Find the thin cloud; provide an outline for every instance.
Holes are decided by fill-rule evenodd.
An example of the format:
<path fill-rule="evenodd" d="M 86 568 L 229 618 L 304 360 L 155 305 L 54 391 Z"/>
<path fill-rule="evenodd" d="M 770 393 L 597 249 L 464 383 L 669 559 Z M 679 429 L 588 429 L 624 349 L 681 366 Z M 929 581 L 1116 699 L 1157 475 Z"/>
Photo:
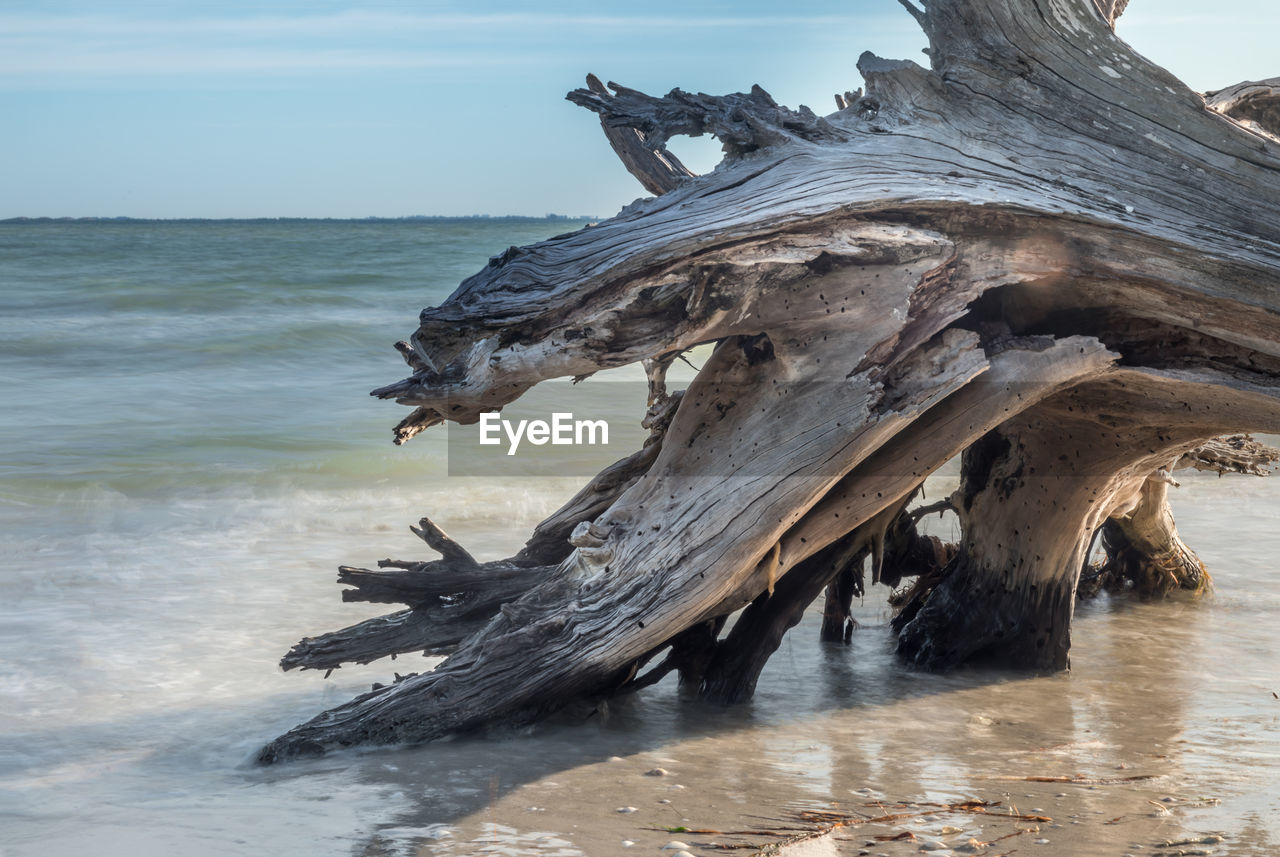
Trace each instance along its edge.
<path fill-rule="evenodd" d="M 448 55 L 405 51 L 395 52 L 348 49 L 271 49 L 205 48 L 194 51 L 177 48 L 152 49 L 143 51 L 107 47 L 76 52 L 71 55 L 57 55 L 46 52 L 0 52 L 0 76 L 70 76 L 107 74 L 127 76 L 190 74 L 388 70 L 528 64 L 532 59 L 507 53 Z"/>
<path fill-rule="evenodd" d="M 682 16 L 574 15 L 554 13 L 430 14 L 406 14 L 350 11 L 327 15 L 267 16 L 171 19 L 94 15 L 67 17 L 40 15 L 0 15 L 0 31 L 10 38 L 35 36 L 98 37 L 113 35 L 132 37 L 160 37 L 229 35 L 251 37 L 274 35 L 350 35 L 354 33 L 400 33 L 414 31 L 508 27 L 632 29 L 711 28 L 764 28 L 782 26 L 810 26 L 819 27 L 867 24 L 868 16 Z"/>
<path fill-rule="evenodd" d="M 745 14 L 726 16 L 656 14 L 625 15 L 514 11 L 479 14 L 348 10 L 334 13 L 260 14 L 190 17 L 96 13 L 61 15 L 34 13 L 0 13 L 0 87 L 95 85 L 114 79 L 174 76 L 187 80 L 198 74 L 278 74 L 407 70 L 437 67 L 467 67 L 548 64 L 558 59 L 566 36 L 594 45 L 632 46 L 652 35 L 667 38 L 692 33 L 698 39 L 734 38 L 734 32 L 758 36 L 789 28 L 793 40 L 838 30 L 863 30 L 870 20 L 892 22 L 906 30 L 915 26 L 908 16 Z"/>
<path fill-rule="evenodd" d="M 230 17 L 170 18 L 93 14 L 74 16 L 0 13 L 0 75 L 9 86 L 40 82 L 55 84 L 88 77 L 148 77 L 172 75 L 382 70 L 535 64 L 555 56 L 545 50 L 545 38 L 586 31 L 630 37 L 637 33 L 756 28 L 825 28 L 854 25 L 858 19 L 847 16 L 743 15 L 722 18 L 705 16 L 583 15 L 552 13 L 437 14 L 347 11 L 331 14 L 270 15 Z M 507 50 L 499 52 L 494 43 L 504 43 Z M 541 52 L 532 42 L 543 39 Z"/>

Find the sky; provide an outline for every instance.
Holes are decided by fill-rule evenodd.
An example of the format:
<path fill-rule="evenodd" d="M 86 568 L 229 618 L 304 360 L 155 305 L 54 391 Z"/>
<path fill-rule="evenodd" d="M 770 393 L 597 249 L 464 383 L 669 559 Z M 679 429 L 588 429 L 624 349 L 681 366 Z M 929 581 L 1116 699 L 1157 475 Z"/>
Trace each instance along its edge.
<path fill-rule="evenodd" d="M 0 216 L 338 217 L 493 214 L 609 216 L 644 192 L 613 156 L 593 115 L 562 98 L 589 73 L 658 95 L 675 87 L 718 94 L 763 85 L 780 103 L 831 112 L 834 93 L 861 86 L 855 62 L 862 50 L 926 63 L 923 34 L 896 0 L 677 2 L 471 0 L 467 3 L 400 0 L 260 0 L 256 2 L 188 0 L 0 1 Z M 1132 0 L 1117 31 L 1141 52 L 1201 90 L 1280 74 L 1273 46 L 1280 10 L 1271 0 Z M 701 172 L 719 160 L 718 144 L 708 138 L 679 138 L 670 148 Z"/>

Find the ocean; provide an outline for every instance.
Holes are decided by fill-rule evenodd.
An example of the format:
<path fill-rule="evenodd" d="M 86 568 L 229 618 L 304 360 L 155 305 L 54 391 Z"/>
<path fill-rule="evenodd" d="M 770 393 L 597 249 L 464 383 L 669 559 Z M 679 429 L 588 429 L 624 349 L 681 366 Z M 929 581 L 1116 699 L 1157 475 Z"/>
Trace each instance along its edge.
<path fill-rule="evenodd" d="M 859 825 L 849 838 L 827 837 L 817 854 L 908 854 L 934 838 L 947 848 L 1010 836 L 984 853 L 1143 854 L 1184 839 L 1210 854 L 1273 854 L 1280 849 L 1280 575 L 1280 481 L 1182 472 L 1173 505 L 1184 537 L 1214 573 L 1218 594 L 1203 602 L 1140 603 L 1106 598 L 1078 610 L 1070 673 L 1042 677 L 971 670 L 938 677 L 906 670 L 893 659 L 882 590 L 856 607 L 860 627 L 849 646 L 819 646 L 811 621 L 792 632 L 764 674 L 756 701 L 729 711 L 701 707 L 664 682 L 594 719 L 408 748 L 353 752 L 261 770 L 250 759 L 265 741 L 399 671 L 428 669 L 433 662 L 407 658 L 322 673 L 281 673 L 276 662 L 296 640 L 390 611 L 383 605 L 342 604 L 334 578 L 338 564 L 371 566 L 379 557 L 430 558 L 406 527 L 428 514 L 483 560 L 507 556 L 586 478 L 573 468 L 542 475 L 458 475 L 442 427 L 395 448 L 390 429 L 408 410 L 367 394 L 408 374 L 391 344 L 413 332 L 420 309 L 438 303 L 497 252 L 582 226 L 583 221 L 478 219 L 391 221 L 41 221 L 0 223 L 0 626 L 0 855 L 572 855 L 653 854 L 676 838 L 700 855 L 730 830 L 784 825 L 796 810 L 835 807 L 871 817 L 905 806 L 903 820 Z M 645 407 L 636 369 L 586 380 L 581 393 L 637 424 Z M 1036 822 L 938 808 L 974 798 L 1053 820 Z M 581 474 L 630 451 L 594 450 Z M 955 474 L 942 472 L 928 489 L 939 497 Z"/>

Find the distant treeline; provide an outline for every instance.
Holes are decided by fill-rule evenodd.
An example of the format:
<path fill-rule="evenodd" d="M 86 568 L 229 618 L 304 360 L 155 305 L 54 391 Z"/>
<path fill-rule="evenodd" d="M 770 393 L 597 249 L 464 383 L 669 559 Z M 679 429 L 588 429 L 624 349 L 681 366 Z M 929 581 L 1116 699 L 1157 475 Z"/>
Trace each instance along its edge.
<path fill-rule="evenodd" d="M 599 218 L 585 215 L 573 216 L 550 213 L 543 216 L 503 215 L 477 214 L 462 216 L 419 215 L 396 217 L 333 218 L 281 217 L 237 218 L 145 218 L 123 217 L 16 217 L 0 219 L 0 223 L 70 222 L 139 222 L 144 223 L 167 222 L 394 222 L 451 222 L 479 220 L 497 222 L 572 222 L 598 220 Z"/>

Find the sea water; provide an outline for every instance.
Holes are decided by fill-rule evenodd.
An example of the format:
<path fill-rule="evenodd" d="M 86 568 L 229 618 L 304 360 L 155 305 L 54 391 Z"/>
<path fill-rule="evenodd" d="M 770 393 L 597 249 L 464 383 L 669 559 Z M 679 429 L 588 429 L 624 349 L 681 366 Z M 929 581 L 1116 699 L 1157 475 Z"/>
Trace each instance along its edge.
<path fill-rule="evenodd" d="M 1078 610 L 1070 673 L 1045 677 L 964 670 L 944 677 L 913 672 L 895 661 L 880 587 L 856 607 L 860 626 L 849 646 L 818 645 L 811 620 L 792 632 L 765 672 L 755 701 L 733 710 L 703 708 L 664 683 L 589 719 L 408 748 L 352 752 L 262 770 L 250 760 L 266 740 L 397 673 L 428 669 L 435 661 L 412 656 L 332 673 L 280 673 L 277 660 L 297 640 L 389 611 L 385 605 L 342 604 L 333 581 L 337 564 L 372 565 L 379 557 L 431 558 L 406 527 L 428 514 L 483 560 L 513 554 L 535 524 L 581 485 L 583 475 L 465 476 L 452 472 L 443 428 L 394 448 L 389 430 L 407 409 L 366 395 L 408 373 L 390 344 L 411 334 L 420 308 L 438 303 L 491 255 L 583 224 L 471 219 L 452 221 L 16 222 L 0 224 L 0 855 L 653 854 L 675 837 L 702 854 L 716 835 L 664 831 L 780 826 L 796 808 L 833 807 L 870 816 L 900 804 L 911 817 L 828 839 L 829 853 L 914 854 L 924 841 L 1002 840 L 988 853 L 1150 854 L 1166 841 L 1211 839 L 1179 848 L 1231 854 L 1273 854 L 1280 846 L 1280 589 L 1277 479 L 1183 474 L 1174 501 L 1181 531 L 1216 576 L 1217 596 L 1204 602 L 1102 600 Z M 637 424 L 645 406 L 627 373 L 584 381 L 585 394 Z M 1037 825 L 919 808 L 973 797 L 1053 818 Z"/>

